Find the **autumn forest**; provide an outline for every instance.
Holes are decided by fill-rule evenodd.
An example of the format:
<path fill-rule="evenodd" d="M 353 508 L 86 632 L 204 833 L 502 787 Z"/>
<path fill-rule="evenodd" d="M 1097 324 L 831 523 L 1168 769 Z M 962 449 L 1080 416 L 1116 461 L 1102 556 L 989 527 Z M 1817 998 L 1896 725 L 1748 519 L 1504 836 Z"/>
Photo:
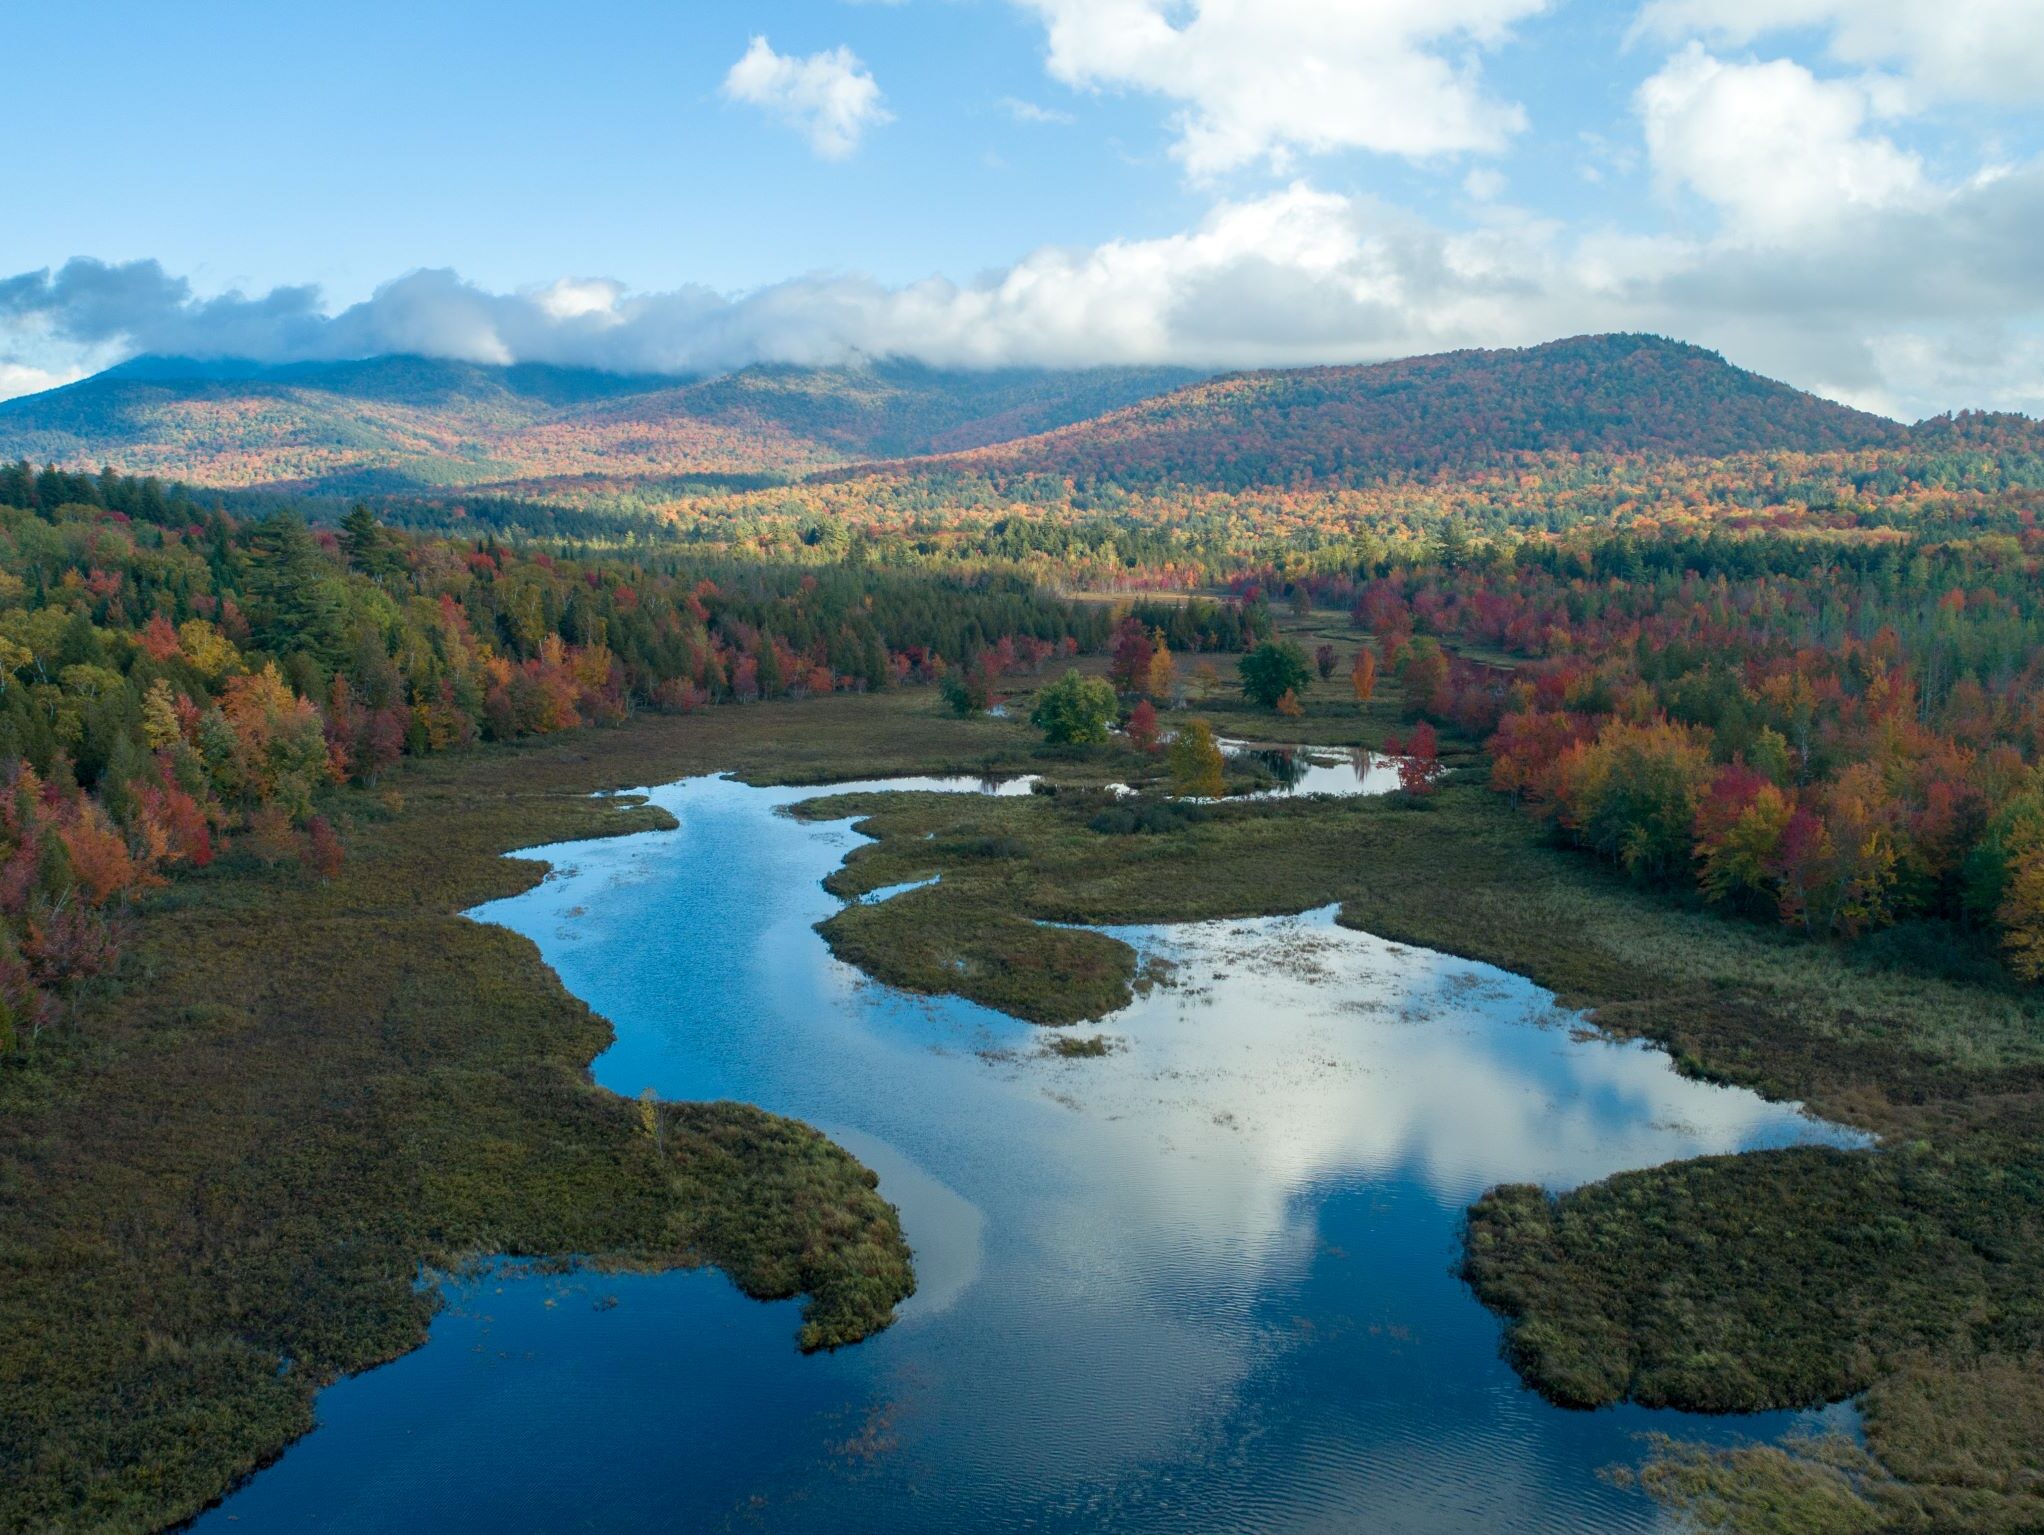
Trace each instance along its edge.
<path fill-rule="evenodd" d="M 987 376 L 956 388 L 931 369 L 773 370 L 693 383 L 471 370 L 406 393 L 423 361 L 271 374 L 149 363 L 1 409 L 0 632 L 0 1106 L 36 1138 L 7 1172 L 6 1245 L 37 1256 L 13 1293 L 43 1309 L 0 1355 L 7 1528 L 153 1530 L 201 1509 L 309 1426 L 315 1389 L 418 1343 L 433 1309 L 409 1288 L 416 1268 L 484 1250 L 720 1264 L 754 1295 L 811 1297 L 804 1347 L 838 1347 L 885 1327 L 914 1284 L 895 1213 L 857 1162 L 791 1121 L 599 1096 L 584 1080 L 603 1027 L 532 955 L 485 955 L 550 1024 L 476 1044 L 510 1087 L 386 1112 L 412 1142 L 458 1147 L 480 1122 L 541 1124 L 588 1163 L 560 1185 L 541 1141 L 489 1161 L 415 1229 L 370 1222 L 367 1203 L 311 1204 L 343 1244 L 294 1225 L 287 1255 L 212 1240 L 189 1168 L 140 1189 L 122 1307 L 179 1264 L 199 1264 L 219 1293 L 163 1299 L 140 1335 L 53 1298 L 77 1278 L 61 1219 L 137 1154 L 113 1120 L 156 1126 L 226 1165 L 230 1133 L 141 1078 L 166 1052 L 232 1059 L 197 991 L 169 1014 L 178 946 L 276 906 L 311 932 L 378 933 L 338 962 L 277 939 L 279 975 L 404 970 L 428 924 L 460 953 L 454 912 L 508 888 L 504 851 L 595 831 L 589 792 L 725 770 L 792 785 L 928 771 L 1032 778 L 1035 790 L 964 811 L 865 804 L 845 895 L 921 887 L 820 925 L 836 957 L 907 991 L 962 997 L 1034 1023 L 1095 1025 L 1169 980 L 1082 924 L 1263 918 L 1339 904 L 1342 925 L 1527 974 L 1610 1036 L 1664 1047 L 1685 1076 L 1809 1106 L 1879 1149 L 1783 1148 L 1636 1170 L 1556 1196 L 1535 1186 L 1488 1193 L 1463 1228 L 1462 1276 L 1502 1321 L 1505 1358 L 1547 1401 L 1576 1409 L 1627 1400 L 1715 1413 L 1863 1403 L 1858 1436 L 1728 1449 L 1672 1437 L 1624 1474 L 1707 1529 L 2010 1530 L 2038 1527 L 2044 1297 L 2044 426 L 2018 415 L 1954 415 L 1907 426 L 1815 398 L 1655 337 L 1590 337 L 1517 352 L 1206 378 L 1165 370 Z M 1249 745 L 1375 754 L 1395 776 L 1372 800 L 1280 799 Z M 394 996 L 385 1026 L 415 1061 L 455 1047 L 427 1028 Z M 394 879 L 429 890 L 417 915 L 348 928 Z M 283 1174 L 218 1219 L 245 1235 L 298 1186 Z M 233 1027 L 245 1050 L 271 1018 L 323 1031 L 267 992 Z M 205 1454 L 165 1459 L 189 1422 L 233 1424 Z M 275 1065 L 277 1102 L 316 1101 L 308 1066 Z M 1057 1041 L 1075 1068 L 1125 1047 L 1105 1034 Z M 148 1405 L 118 1431 L 96 1426 L 114 1389 Z M 438 875 L 422 805 L 460 846 Z M 375 1273 L 337 1257 L 359 1224 Z M 501 1067 L 545 1038 L 548 1066 Z"/>

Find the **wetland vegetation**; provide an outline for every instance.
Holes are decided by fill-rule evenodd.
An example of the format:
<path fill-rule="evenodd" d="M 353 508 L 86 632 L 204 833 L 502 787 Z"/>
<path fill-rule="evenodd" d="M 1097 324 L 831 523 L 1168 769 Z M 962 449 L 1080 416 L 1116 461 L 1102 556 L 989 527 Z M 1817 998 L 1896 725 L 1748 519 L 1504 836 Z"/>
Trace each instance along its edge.
<path fill-rule="evenodd" d="M 1088 751 L 1044 744 L 1016 719 L 956 718 L 928 691 L 732 709 L 425 762 L 332 804 L 351 856 L 334 880 L 308 885 L 250 859 L 224 859 L 144 909 L 130 989 L 98 1000 L 39 1069 L 12 1078 L 17 1125 L 63 1124 L 22 1168 L 56 1227 L 98 1202 L 131 1208 L 125 1262 L 48 1266 L 17 1359 L 73 1359 L 68 1390 L 40 1379 L 32 1415 L 10 1416 L 30 1475 L 10 1494 L 38 1518 L 83 1510 L 71 1528 L 149 1527 L 164 1507 L 195 1507 L 305 1428 L 315 1386 L 416 1343 L 433 1303 L 415 1273 L 487 1252 L 574 1255 L 629 1264 L 717 1261 L 757 1295 L 810 1294 L 807 1344 L 845 1342 L 884 1320 L 911 1282 L 898 1231 L 863 1170 L 810 1131 L 734 1106 L 663 1106 L 657 1138 L 640 1106 L 587 1087 L 580 1072 L 606 1033 L 517 940 L 454 914 L 539 872 L 497 856 L 513 847 L 641 825 L 648 813 L 586 794 L 715 767 L 782 783 L 925 771 L 1040 775 L 1037 792 L 1013 796 L 829 795 L 802 802 L 803 817 L 854 817 L 869 837 L 827 883 L 843 897 L 931 880 L 885 901 L 849 904 L 823 928 L 835 951 L 884 981 L 967 996 L 1041 1023 L 1076 1023 L 1114 1011 L 1145 979 L 1132 949 L 1094 925 L 1294 912 L 1338 902 L 1344 924 L 1527 973 L 1610 1031 L 1656 1039 L 1690 1072 L 1751 1085 L 1884 1135 L 1878 1152 L 1768 1151 L 1629 1173 L 1556 1199 L 1534 1188 L 1496 1190 L 1472 1213 L 1467 1270 L 1480 1295 L 1511 1318 L 1510 1357 L 1549 1396 L 1585 1406 L 1625 1397 L 1726 1411 L 1866 1394 L 1868 1476 L 1839 1470 L 1836 1446 L 1708 1453 L 1672 1445 L 1642 1471 L 1651 1488 L 1734 1514 L 1784 1484 L 1875 1529 L 1892 1515 L 2020 1529 L 2035 1495 L 2027 1457 L 2038 1218 L 2029 1108 L 2040 1068 L 2032 1000 L 2024 989 L 1866 959 L 1651 894 L 1555 845 L 1479 782 L 1466 746 L 1445 749 L 1462 770 L 1433 795 L 1224 801 L 1131 835 L 1100 820 L 1165 802 L 1164 763 L 1116 741 Z M 1398 726 L 1397 707 L 1310 696 L 1284 734 L 1381 744 Z M 92 1410 L 105 1371 L 152 1408 L 111 1425 Z M 417 1152 L 394 1166 L 346 1149 L 396 1126 Z M 189 1073 L 229 1075 L 246 1086 L 228 1107 L 186 1090 Z M 94 1468 L 147 1462 L 176 1470 L 139 1488 Z M 375 953 L 377 975 L 335 971 L 333 952 Z M 659 1140 L 708 1151 L 661 1172 Z M 1059 1034 L 1053 1047 L 1084 1061 L 1100 1040 Z M 191 1286 L 152 1283 L 171 1262 L 191 1265 Z M 307 1161 L 358 1168 L 351 1179 L 311 1178 Z M 207 979 L 225 971 L 264 979 L 226 992 Z M 191 1439 L 195 1414 L 225 1430 Z M 179 1147 L 169 1167 L 139 1147 Z M 1261 783 L 1245 758 L 1232 787 Z"/>
<path fill-rule="evenodd" d="M 884 1328 L 915 1280 L 897 1216 L 864 1167 L 811 1129 L 736 1104 L 635 1102 L 594 1088 L 586 1069 L 610 1034 L 522 941 L 458 914 L 540 877 L 513 848 L 648 826 L 657 813 L 590 794 L 712 772 L 811 785 L 918 772 L 1035 777 L 1025 795 L 824 794 L 795 812 L 866 833 L 827 886 L 851 902 L 820 924 L 831 951 L 874 979 L 1048 1024 L 1057 1071 L 1114 1070 L 1115 1036 L 1078 1031 L 1169 979 L 1111 927 L 1337 909 L 1344 926 L 1525 975 L 1610 1035 L 1655 1041 L 1692 1077 L 1751 1088 L 1879 1137 L 1870 1149 L 1800 1146 L 1643 1167 L 1566 1191 L 1509 1183 L 1472 1205 L 1461 1273 L 1503 1320 L 1506 1357 L 1552 1403 L 1744 1411 L 1858 1398 L 1865 1442 L 1660 1448 L 1634 1475 L 1696 1519 L 1730 1528 L 2007 1531 L 2044 1525 L 2044 992 L 2044 618 L 2036 424 L 1962 416 L 1892 431 L 1805 400 L 1814 435 L 1796 447 L 1706 428 L 1745 385 L 1664 344 L 1605 337 L 1519 359 L 1570 400 L 1610 361 L 1680 373 L 1694 429 L 1637 451 L 1600 436 L 1471 461 L 1413 442 L 1424 483 L 1349 460 L 1325 485 L 1175 482 L 1162 436 L 1070 429 L 1051 443 L 1057 475 L 1000 454 L 684 497 L 680 530 L 550 509 L 551 542 L 396 532 L 363 507 L 329 528 L 145 480 L 18 464 L 0 471 L 0 1452 L 0 1517 L 28 1530 L 151 1530 L 192 1512 L 306 1429 L 318 1387 L 415 1345 L 436 1303 L 420 1276 L 496 1253 L 647 1268 L 713 1262 L 753 1295 L 807 1297 L 800 1345 L 827 1349 Z M 1286 764 L 1223 746 L 1239 740 L 1395 752 L 1396 793 L 1285 797 Z M 1293 461 L 1331 463 L 1317 405 Z M 1170 407 L 1236 412 L 1233 383 Z M 1202 444 L 1191 466 L 1270 462 Z"/>
<path fill-rule="evenodd" d="M 1007 749 L 998 731 L 923 717 L 914 709 L 878 697 L 640 721 L 627 729 L 435 760 L 329 802 L 351 854 L 332 879 L 313 883 L 252 858 L 221 858 L 142 910 L 121 990 L 93 998 L 5 1076 L 7 1324 L 0 1346 L 0 1526 L 26 1530 L 154 1530 L 198 1510 L 310 1427 L 317 1388 L 418 1345 L 437 1302 L 419 1274 L 499 1253 L 640 1267 L 715 1262 L 752 1295 L 809 1297 L 801 1344 L 835 1347 L 885 1325 L 914 1280 L 896 1219 L 864 1168 L 813 1130 L 736 1103 L 644 1105 L 590 1086 L 585 1067 L 610 1037 L 607 1023 L 564 991 L 527 942 L 458 914 L 538 880 L 543 866 L 501 855 L 534 842 L 629 832 L 659 817 L 592 792 L 717 767 L 799 779 L 857 764 L 884 773 L 938 761 L 977 770 Z"/>
<path fill-rule="evenodd" d="M 1685 1162 L 1626 1174 L 1559 1196 L 1525 1185 L 1492 1191 L 1471 1212 L 1465 1271 L 1481 1297 L 1510 1318 L 1507 1349 L 1528 1380 L 1556 1401 L 1586 1408 L 1624 1399 L 1717 1412 L 1812 1404 L 1865 1392 L 1867 1450 L 1887 1474 L 1849 1479 L 1776 1449 L 1733 1460 L 1751 1479 L 1671 1450 L 1654 1487 L 1706 1489 L 1727 1510 L 1743 1485 L 1762 1508 L 1778 1479 L 1811 1480 L 1870 1527 L 2023 1529 L 2038 1517 L 2036 1345 L 2043 1327 L 2044 1183 L 2037 1156 L 2044 1045 L 2035 995 L 2003 978 L 1954 977 L 1928 947 L 1921 961 L 1811 944 L 1769 927 L 1727 922 L 1679 896 L 1654 896 L 1554 845 L 1466 773 L 1423 802 L 1403 796 L 1224 803 L 1160 836 L 1103 835 L 1098 815 L 1130 803 L 1069 780 L 1011 800 L 840 796 L 804 803 L 805 816 L 854 816 L 875 842 L 856 850 L 830 884 L 841 895 L 936 876 L 911 898 L 849 907 L 823 929 L 840 953 L 896 984 L 963 994 L 1043 1023 L 1093 1019 L 1127 1000 L 1135 956 L 1082 924 L 1182 921 L 1340 905 L 1343 924 L 1514 969 L 1550 987 L 1608 1031 L 1661 1043 L 1689 1073 L 1750 1086 L 1882 1136 L 1873 1152 L 1799 1148 Z M 1030 960 L 992 987 L 978 965 L 989 932 Z"/>

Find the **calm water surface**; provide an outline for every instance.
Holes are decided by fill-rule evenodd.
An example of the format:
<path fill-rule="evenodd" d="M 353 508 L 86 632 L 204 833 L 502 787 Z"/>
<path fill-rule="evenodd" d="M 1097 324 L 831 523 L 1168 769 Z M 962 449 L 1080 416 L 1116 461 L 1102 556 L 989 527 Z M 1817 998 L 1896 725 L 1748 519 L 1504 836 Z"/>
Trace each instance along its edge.
<path fill-rule="evenodd" d="M 537 889 L 474 914 L 525 934 L 619 1033 L 595 1075 L 619 1093 L 746 1100 L 820 1125 L 877 1169 L 917 1251 L 920 1289 L 889 1333 L 828 1357 L 795 1352 L 798 1305 L 747 1302 L 715 1271 L 649 1276 L 487 1274 L 454 1286 L 427 1347 L 321 1395 L 320 1428 L 198 1525 L 202 1530 L 455 1531 L 1242 1531 L 1581 1532 L 1657 1529 L 1653 1505 L 1597 1479 L 1648 1428 L 1717 1439 L 1780 1435 L 1790 1415 L 1717 1421 L 1630 1409 L 1571 1414 L 1543 1405 L 1497 1358 L 1498 1326 L 1451 1274 L 1460 1212 L 1487 1184 L 1512 1179 L 1564 1186 L 1676 1157 L 1848 1136 L 1783 1107 L 1678 1078 L 1658 1052 L 1579 1037 L 1545 992 L 1504 972 L 1336 928 L 1330 910 L 1290 918 L 1116 930 L 1176 966 L 1175 981 L 1100 1025 L 1119 1047 L 1108 1058 L 1065 1062 L 1042 1052 L 1043 1032 L 969 1004 L 900 995 L 833 961 L 812 928 L 838 906 L 819 884 L 858 840 L 846 823 L 804 825 L 776 811 L 819 792 L 696 778 L 651 792 L 680 830 L 547 848 L 556 872 Z M 972 783 L 905 779 L 894 786 L 972 791 Z"/>
<path fill-rule="evenodd" d="M 1255 799 L 1316 794 L 1343 796 L 1385 794 L 1399 788 L 1398 758 L 1357 748 L 1277 744 L 1222 737 L 1216 743 L 1227 758 L 1252 760 L 1268 770 L 1274 781 L 1272 788 L 1242 797 Z"/>

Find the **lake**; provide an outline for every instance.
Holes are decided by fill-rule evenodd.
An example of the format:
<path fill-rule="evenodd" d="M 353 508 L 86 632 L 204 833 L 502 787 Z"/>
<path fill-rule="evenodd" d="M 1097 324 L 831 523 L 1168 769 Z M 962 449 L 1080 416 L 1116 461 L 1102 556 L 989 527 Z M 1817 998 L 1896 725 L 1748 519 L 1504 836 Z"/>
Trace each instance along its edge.
<path fill-rule="evenodd" d="M 1096 1026 L 1116 1047 L 1102 1059 L 1053 1058 L 1043 1031 L 963 1001 L 905 996 L 835 962 L 812 927 L 839 907 L 819 883 L 859 840 L 847 823 L 802 824 L 779 811 L 830 789 L 762 789 L 704 777 L 649 791 L 680 829 L 545 848 L 554 872 L 534 890 L 473 913 L 532 937 L 569 988 L 614 1021 L 619 1038 L 593 1070 L 618 1093 L 744 1100 L 818 1125 L 876 1169 L 917 1253 L 919 1289 L 888 1333 L 829 1356 L 796 1352 L 799 1303 L 748 1302 L 713 1270 L 640 1277 L 489 1269 L 455 1284 L 424 1348 L 321 1394 L 317 1430 L 197 1524 L 201 1530 L 443 1531 L 1248 1531 L 1579 1532 L 1659 1529 L 1651 1501 L 1599 1479 L 1598 1468 L 1635 1459 L 1641 1430 L 1720 1440 L 1781 1435 L 1795 1415 L 1715 1420 L 1632 1408 L 1566 1413 L 1525 1390 L 1498 1356 L 1499 1325 L 1453 1275 L 1461 1212 L 1490 1183 L 1527 1180 L 1561 1187 L 1677 1157 L 1857 1137 L 1746 1093 L 1683 1080 L 1656 1050 L 1594 1038 L 1535 985 L 1495 969 L 1338 928 L 1332 913 L 1114 931 L 1174 966 L 1173 981 Z M 883 787 L 980 792 L 971 781 L 904 780 Z"/>

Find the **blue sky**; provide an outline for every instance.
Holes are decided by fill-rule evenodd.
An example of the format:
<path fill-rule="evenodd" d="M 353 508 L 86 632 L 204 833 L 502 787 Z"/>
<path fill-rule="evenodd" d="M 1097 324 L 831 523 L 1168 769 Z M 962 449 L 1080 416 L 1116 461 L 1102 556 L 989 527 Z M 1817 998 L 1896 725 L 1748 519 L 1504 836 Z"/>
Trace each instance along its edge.
<path fill-rule="evenodd" d="M 1062 89 L 1044 78 L 1041 27 L 1005 4 L 688 3 L 684 4 L 372 4 L 352 7 L 112 5 L 118 25 L 88 24 L 61 5 L 8 16 L 9 54 L 37 60 L 8 112 L 34 148 L 1 167 L 13 207 L 37 210 L 0 231 L 0 268 L 11 272 L 87 253 L 110 259 L 153 257 L 207 289 L 316 281 L 345 303 L 411 267 L 445 265 L 498 289 L 571 275 L 614 275 L 644 289 L 699 282 L 734 291 L 809 270 L 858 270 L 891 282 L 1005 265 L 1036 245 L 1170 231 L 1197 217 L 1206 200 L 1170 172 L 1154 103 Z M 877 78 L 893 118 L 841 162 L 818 158 L 800 133 L 718 92 L 755 34 L 792 57 L 847 45 Z M 1058 106 L 1083 122 L 1026 126 L 1000 105 L 1005 97 Z"/>
<path fill-rule="evenodd" d="M 144 349 L 287 357 L 397 349 L 677 371 L 890 352 L 958 365 L 1176 360 L 1214 366 L 1355 360 L 1612 328 L 1661 329 L 1805 386 L 1905 416 L 1972 403 L 2044 411 L 2044 5 L 2027 0 L 1178 0 L 692 0 L 687 4 L 115 4 L 0 10 L 9 74 L 9 145 L 0 158 L 0 395 L 41 387 Z"/>

